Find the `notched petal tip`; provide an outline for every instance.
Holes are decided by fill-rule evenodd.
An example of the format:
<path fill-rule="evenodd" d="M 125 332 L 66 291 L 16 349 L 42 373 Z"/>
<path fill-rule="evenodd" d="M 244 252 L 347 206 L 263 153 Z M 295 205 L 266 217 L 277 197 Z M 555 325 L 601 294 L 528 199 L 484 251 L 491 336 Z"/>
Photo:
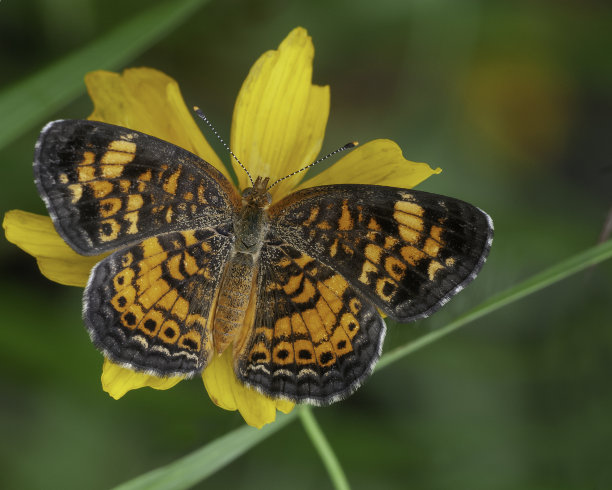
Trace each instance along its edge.
<path fill-rule="evenodd" d="M 259 428 L 274 421 L 277 409 L 285 413 L 289 413 L 295 405 L 291 402 L 271 399 L 254 390 L 239 383 L 233 371 L 232 349 L 228 347 L 221 356 L 214 357 L 202 374 L 204 385 L 212 401 L 218 406 L 226 410 L 238 410 L 247 424 L 254 427 Z"/>
<path fill-rule="evenodd" d="M 172 388 L 184 378 L 180 377 L 161 378 L 143 373 L 139 373 L 115 364 L 105 358 L 101 378 L 103 390 L 107 392 L 111 397 L 117 400 L 125 395 L 128 391 L 145 387 L 150 387 L 159 390 L 164 390 Z"/>
<path fill-rule="evenodd" d="M 283 413 L 287 414 L 291 412 L 295 407 L 295 403 L 287 400 L 277 400 L 276 405 L 277 410 L 281 411 Z"/>

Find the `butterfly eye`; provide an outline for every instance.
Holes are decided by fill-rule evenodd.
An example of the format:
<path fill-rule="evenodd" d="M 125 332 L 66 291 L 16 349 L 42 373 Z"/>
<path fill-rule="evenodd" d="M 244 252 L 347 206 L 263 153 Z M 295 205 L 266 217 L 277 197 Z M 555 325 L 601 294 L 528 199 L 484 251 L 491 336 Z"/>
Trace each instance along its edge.
<path fill-rule="evenodd" d="M 246 199 L 247 198 L 253 193 L 253 188 L 251 187 L 247 188 L 242 192 L 242 197 Z"/>

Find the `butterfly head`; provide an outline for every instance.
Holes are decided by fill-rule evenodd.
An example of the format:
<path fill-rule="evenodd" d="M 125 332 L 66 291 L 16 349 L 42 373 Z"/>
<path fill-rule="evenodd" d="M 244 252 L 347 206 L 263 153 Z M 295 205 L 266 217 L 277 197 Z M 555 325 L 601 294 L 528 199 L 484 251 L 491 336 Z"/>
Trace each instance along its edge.
<path fill-rule="evenodd" d="M 268 184 L 270 179 L 268 178 L 257 177 L 252 187 L 247 188 L 243 191 L 242 196 L 243 206 L 251 206 L 265 209 L 272 203 L 272 198 L 268 190 Z"/>

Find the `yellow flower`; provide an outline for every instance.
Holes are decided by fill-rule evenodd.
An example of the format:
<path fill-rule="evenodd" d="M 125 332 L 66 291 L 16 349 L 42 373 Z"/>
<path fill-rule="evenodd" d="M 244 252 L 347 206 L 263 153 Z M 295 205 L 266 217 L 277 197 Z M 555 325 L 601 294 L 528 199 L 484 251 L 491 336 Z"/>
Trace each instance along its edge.
<path fill-rule="evenodd" d="M 295 28 L 277 49 L 263 54 L 251 69 L 239 93 L 234 110 L 231 134 L 231 148 L 254 176 L 269 176 L 273 180 L 285 176 L 312 162 L 320 152 L 329 111 L 330 95 L 329 87 L 313 85 L 311 81 L 314 50 L 311 39 L 303 28 Z M 99 71 L 88 74 L 85 81 L 95 108 L 89 119 L 120 125 L 158 137 L 193 152 L 230 177 L 221 161 L 204 138 L 183 100 L 176 82 L 161 72 L 148 68 L 127 69 L 121 74 Z M 271 190 L 275 201 L 297 189 L 326 184 L 349 183 L 389 185 L 410 189 L 440 169 L 433 170 L 426 164 L 409 162 L 403 158 L 400 148 L 390 140 L 375 140 L 355 149 L 330 168 L 305 182 L 303 173 L 282 181 Z M 35 257 L 42 273 L 51 280 L 64 284 L 83 287 L 86 283 L 91 269 L 103 256 L 84 257 L 73 251 L 56 232 L 49 217 L 14 210 L 7 213 L 3 222 L 7 239 Z M 274 400 L 238 383 L 232 368 L 231 349 L 226 349 L 222 356 L 214 358 L 202 374 L 206 389 L 214 403 L 227 410 L 238 410 L 249 425 L 260 427 L 275 420 L 277 409 L 287 413 L 295 404 L 284 400 Z M 125 369 L 105 359 L 102 376 L 103 389 L 117 399 L 130 390 L 146 386 L 158 389 L 167 389 L 179 382 L 181 378 L 159 378 Z M 234 163 L 241 190 L 248 186 L 247 175 Z"/>

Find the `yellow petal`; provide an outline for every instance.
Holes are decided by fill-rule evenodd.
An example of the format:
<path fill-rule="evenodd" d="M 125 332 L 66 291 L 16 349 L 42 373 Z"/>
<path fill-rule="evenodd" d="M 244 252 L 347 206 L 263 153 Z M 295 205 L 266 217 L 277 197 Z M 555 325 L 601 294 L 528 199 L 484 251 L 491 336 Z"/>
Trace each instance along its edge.
<path fill-rule="evenodd" d="M 277 400 L 276 403 L 276 408 L 283 413 L 287 414 L 292 411 L 295 406 L 295 403 L 287 400 Z"/>
<path fill-rule="evenodd" d="M 383 139 L 377 139 L 357 147 L 329 168 L 315 176 L 301 183 L 297 189 L 334 184 L 365 184 L 382 185 L 403 188 L 413 188 L 432 175 L 442 172 L 440 168 L 432 169 L 427 163 L 417 163 L 405 159 L 399 146 L 394 141 Z"/>
<path fill-rule="evenodd" d="M 194 120 L 183 99 L 176 81 L 163 73 L 150 68 L 134 68 L 125 70 L 122 74 L 104 71 L 89 72 L 85 77 L 85 82 L 94 105 L 94 110 L 89 119 L 115 124 L 146 133 L 179 146 L 199 156 L 228 176 L 227 170 L 206 140 Z"/>
<path fill-rule="evenodd" d="M 253 176 L 270 177 L 274 180 L 285 176 L 312 162 L 320 151 L 329 112 L 329 87 L 311 85 L 314 49 L 311 39 L 303 28 L 295 28 L 280 45 L 278 50 L 265 52 L 252 67 L 239 93 L 234 110 L 231 137 L 231 148 Z M 299 175 L 282 182 L 271 190 L 275 200 L 281 197 L 303 177 Z M 244 171 L 234 164 L 241 190 L 250 185 Z"/>
<path fill-rule="evenodd" d="M 85 287 L 92 267 L 106 255 L 88 257 L 77 254 L 68 246 L 56 231 L 49 217 L 18 210 L 11 210 L 4 215 L 3 225 L 7 240 L 16 245 L 26 252 L 34 256 L 43 275 L 53 281 L 66 285 Z"/>
<path fill-rule="evenodd" d="M 222 356 L 214 356 L 206 368 L 203 372 L 202 376 L 205 387 L 212 401 L 218 406 L 226 410 L 237 410 L 237 404 L 234 395 L 233 387 L 238 384 L 231 365 L 231 357 L 228 353 L 230 349 L 226 349 Z"/>
<path fill-rule="evenodd" d="M 159 390 L 163 390 L 170 389 L 183 379 L 183 377 L 177 377 L 161 378 L 143 373 L 139 373 L 122 367 L 105 358 L 101 378 L 103 390 L 115 399 L 119 399 L 129 391 L 145 387 L 150 387 Z"/>
<path fill-rule="evenodd" d="M 238 410 L 248 425 L 259 428 L 274 421 L 276 417 L 276 410 L 280 409 L 284 413 L 288 413 L 294 408 L 294 403 L 283 400 L 274 400 L 267 397 L 254 390 L 239 383 L 234 373 L 232 365 L 232 348 L 227 348 L 221 356 L 214 357 L 202 374 L 205 387 L 212 401 L 221 408 L 228 410 Z"/>

